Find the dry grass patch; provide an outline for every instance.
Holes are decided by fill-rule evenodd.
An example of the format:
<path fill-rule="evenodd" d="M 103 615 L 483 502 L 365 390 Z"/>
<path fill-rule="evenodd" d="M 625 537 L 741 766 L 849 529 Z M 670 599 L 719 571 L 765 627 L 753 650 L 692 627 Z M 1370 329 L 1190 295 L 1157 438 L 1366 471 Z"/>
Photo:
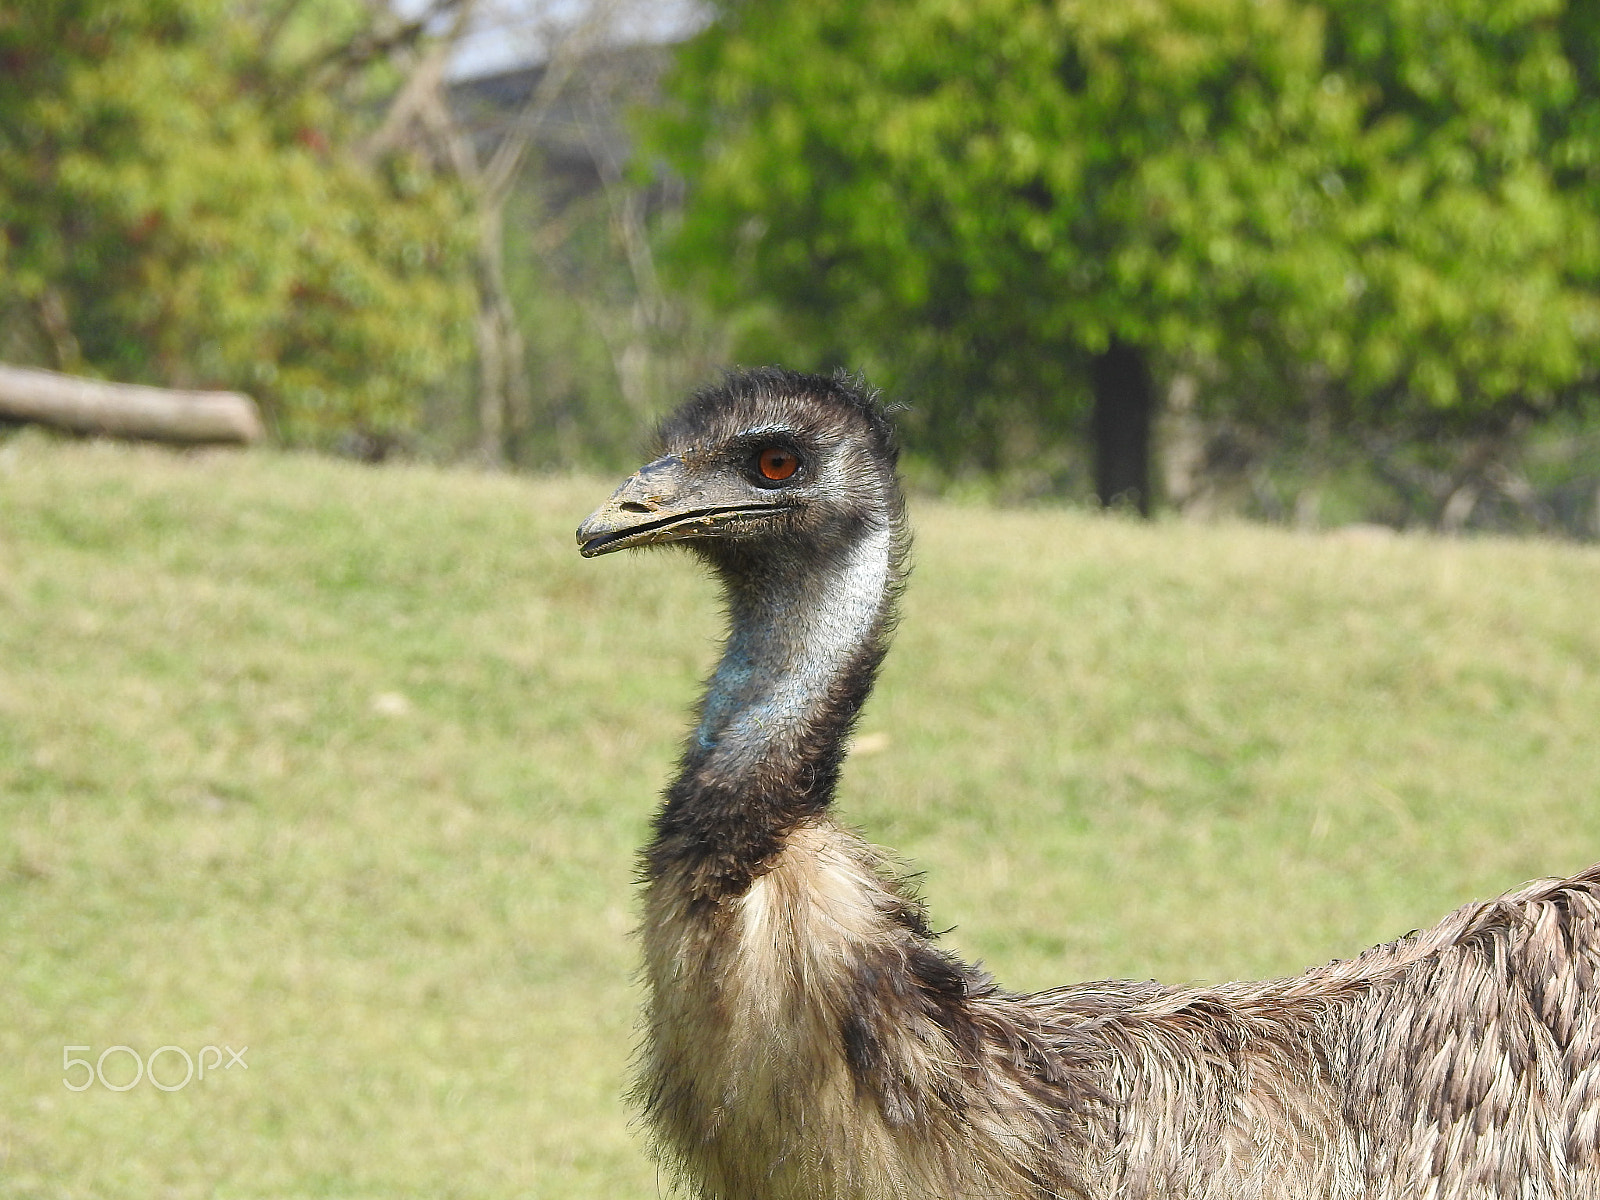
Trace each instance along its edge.
<path fill-rule="evenodd" d="M 508 479 L 410 466 L 383 470 L 274 454 L 185 456 L 21 436 L 0 449 L 0 1011 L 0 1196 L 653 1197 L 659 1184 L 621 1104 L 633 1023 L 632 858 L 719 632 L 713 592 L 678 555 L 583 563 L 570 533 L 609 481 Z M 843 788 L 845 815 L 919 868 L 949 941 L 1019 988 L 1118 974 L 1180 981 L 1288 972 L 1428 923 L 1457 903 L 1600 859 L 1600 552 L 1542 543 L 1354 539 L 914 504 L 918 560 L 901 633 Z M 61 1047 L 249 1045 L 248 1066 L 176 1089 L 67 1090 Z"/>

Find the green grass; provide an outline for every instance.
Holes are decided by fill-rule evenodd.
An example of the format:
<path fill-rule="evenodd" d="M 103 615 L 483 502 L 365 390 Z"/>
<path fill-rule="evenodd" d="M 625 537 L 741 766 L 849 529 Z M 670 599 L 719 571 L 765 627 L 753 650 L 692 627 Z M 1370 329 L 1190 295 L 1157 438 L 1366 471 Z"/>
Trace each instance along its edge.
<path fill-rule="evenodd" d="M 679 555 L 580 561 L 570 532 L 613 481 L 517 479 L 266 454 L 185 456 L 18 436 L 0 450 L 0 1197 L 655 1197 L 659 1180 L 620 1100 L 633 1033 L 632 857 L 719 632 L 713 591 Z M 1600 858 L 1600 551 L 1561 545 L 1319 535 L 918 504 L 916 566 L 899 641 L 861 728 L 874 752 L 852 759 L 842 797 L 845 816 L 918 868 L 948 941 L 1019 989 L 1110 975 L 1184 981 L 1286 973 L 1429 923 L 1456 904 Z M 174 1090 L 66 1090 L 62 1046 L 248 1046 L 247 1064 Z M 105 1064 L 115 1083 L 132 1073 L 119 1054 Z"/>

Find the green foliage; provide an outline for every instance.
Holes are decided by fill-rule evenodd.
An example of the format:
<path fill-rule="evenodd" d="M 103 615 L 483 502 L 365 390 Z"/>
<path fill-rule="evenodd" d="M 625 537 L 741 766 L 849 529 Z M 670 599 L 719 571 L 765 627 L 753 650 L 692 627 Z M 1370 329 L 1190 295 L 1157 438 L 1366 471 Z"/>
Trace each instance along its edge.
<path fill-rule="evenodd" d="M 1345 137 L 1320 184 L 1334 194 L 1326 227 L 1318 231 L 1326 261 L 1310 268 L 1308 257 L 1291 253 L 1282 258 L 1296 304 L 1289 338 L 1294 352 L 1339 380 L 1353 415 L 1382 424 L 1410 406 L 1491 421 L 1519 409 L 1541 413 L 1574 400 L 1600 378 L 1592 366 L 1600 341 L 1600 93 L 1593 84 L 1600 46 L 1590 5 L 1569 0 L 1386 2 L 1345 0 L 1330 5 L 1324 86 L 1358 96 L 1359 125 Z"/>
<path fill-rule="evenodd" d="M 621 1099 L 636 1025 L 635 860 L 722 620 L 709 584 L 681 555 L 580 560 L 571 531 L 615 479 L 528 479 L 400 465 L 379 472 L 301 454 L 179 455 L 21 435 L 0 445 L 0 673 L 0 1198 L 91 1196 L 103 1200 L 317 1197 L 648 1200 L 667 1194 Z M 1599 859 L 1600 551 L 1539 541 L 1380 539 L 916 504 L 917 566 L 895 646 L 844 774 L 843 815 L 919 869 L 945 940 L 1019 989 L 1108 976 L 1188 981 L 1290 973 L 1429 923 L 1456 905 Z M 249 1045 L 248 1064 L 173 1092 L 65 1089 L 62 1046 Z"/>
<path fill-rule="evenodd" d="M 1409 0 L 1159 0 L 1138 4 L 1017 0 L 751 0 L 733 5 L 682 53 L 655 143 L 689 180 L 691 198 L 674 261 L 723 305 L 773 315 L 746 348 L 808 362 L 861 364 L 915 398 L 922 444 L 946 457 L 996 456 L 1006 423 L 1020 418 L 1032 431 L 1069 429 L 1084 400 L 1083 361 L 1116 337 L 1180 365 L 1205 368 L 1230 407 L 1284 417 L 1302 411 L 1310 379 L 1347 414 L 1383 424 L 1434 410 L 1493 420 L 1510 407 L 1549 408 L 1592 383 L 1600 340 L 1596 20 L 1578 0 Z"/>
<path fill-rule="evenodd" d="M 215 0 L 52 0 L 0 14 L 0 292 L 0 310 L 35 315 L 51 364 L 131 380 L 175 385 L 236 387 L 257 395 L 288 440 L 318 440 L 350 427 L 392 433 L 408 425 L 421 395 L 449 380 L 469 351 L 471 303 L 461 200 L 419 160 L 398 158 L 368 169 L 349 152 L 350 118 L 304 65 L 293 71 L 262 44 L 261 12 Z"/>

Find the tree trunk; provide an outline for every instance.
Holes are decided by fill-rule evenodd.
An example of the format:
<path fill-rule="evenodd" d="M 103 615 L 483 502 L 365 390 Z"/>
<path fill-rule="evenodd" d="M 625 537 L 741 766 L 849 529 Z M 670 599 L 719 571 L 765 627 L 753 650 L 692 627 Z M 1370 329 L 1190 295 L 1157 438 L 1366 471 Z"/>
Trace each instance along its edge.
<path fill-rule="evenodd" d="M 1152 425 L 1155 407 L 1154 386 L 1144 349 L 1114 338 L 1106 350 L 1095 357 L 1091 369 L 1093 396 L 1092 434 L 1093 438 L 1096 494 L 1103 506 L 1130 504 L 1143 516 L 1151 514 L 1150 467 Z"/>
<path fill-rule="evenodd" d="M 415 140 L 449 163 L 469 192 L 478 218 L 476 335 L 479 373 L 476 403 L 478 456 L 486 465 L 501 466 L 528 421 L 532 391 L 516 309 L 505 278 L 505 208 L 535 140 L 559 101 L 565 98 L 579 67 L 592 71 L 591 51 L 615 42 L 634 17 L 649 11 L 649 6 L 618 0 L 598 0 L 576 5 L 538 3 L 520 7 L 518 17 L 528 23 L 522 31 L 544 48 L 543 68 L 531 93 L 514 117 L 498 126 L 485 163 L 476 140 L 449 107 L 445 81 L 447 58 L 483 11 L 497 8 L 481 0 L 432 0 L 432 8 L 401 29 L 431 28 L 435 19 L 449 13 L 450 27 L 418 59 L 380 126 L 361 150 L 368 159 Z"/>
<path fill-rule="evenodd" d="M 504 210 L 507 194 L 481 198 L 477 277 L 479 293 L 477 336 L 479 356 L 479 456 L 484 465 L 496 467 L 508 462 L 509 437 L 527 408 L 528 381 L 523 341 L 504 275 Z"/>
<path fill-rule="evenodd" d="M 75 432 L 185 444 L 255 442 L 264 431 L 255 403 L 244 394 L 212 391 L 185 391 L 99 381 L 42 370 L 0 365 L 0 418 L 44 424 Z"/>

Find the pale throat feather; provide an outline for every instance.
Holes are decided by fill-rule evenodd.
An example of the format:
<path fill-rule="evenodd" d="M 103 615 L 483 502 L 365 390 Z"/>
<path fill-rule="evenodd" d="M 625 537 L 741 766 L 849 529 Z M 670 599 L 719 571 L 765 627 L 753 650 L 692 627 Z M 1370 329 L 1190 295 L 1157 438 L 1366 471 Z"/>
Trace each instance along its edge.
<path fill-rule="evenodd" d="M 893 531 L 887 526 L 870 526 L 841 559 L 730 597 L 731 629 L 725 651 L 709 683 L 696 736 L 697 745 L 718 765 L 734 769 L 747 768 L 783 747 L 784 734 L 805 726 L 807 717 L 820 707 L 882 618 L 891 579 Z"/>

